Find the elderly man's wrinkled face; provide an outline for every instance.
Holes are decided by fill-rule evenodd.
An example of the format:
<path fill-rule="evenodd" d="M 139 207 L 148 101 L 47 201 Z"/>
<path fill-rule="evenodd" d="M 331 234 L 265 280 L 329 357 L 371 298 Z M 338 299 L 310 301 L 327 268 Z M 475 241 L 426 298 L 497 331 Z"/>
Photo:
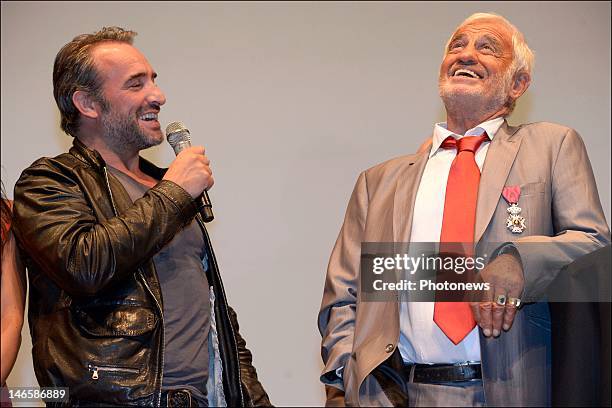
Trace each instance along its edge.
<path fill-rule="evenodd" d="M 453 36 L 450 42 L 440 69 L 439 82 L 440 95 L 446 106 L 450 103 L 465 105 L 465 109 L 481 107 L 496 110 L 502 107 L 507 100 L 512 81 L 512 74 L 509 69 L 513 59 L 512 32 L 503 22 L 491 19 L 478 19 L 460 27 Z"/>

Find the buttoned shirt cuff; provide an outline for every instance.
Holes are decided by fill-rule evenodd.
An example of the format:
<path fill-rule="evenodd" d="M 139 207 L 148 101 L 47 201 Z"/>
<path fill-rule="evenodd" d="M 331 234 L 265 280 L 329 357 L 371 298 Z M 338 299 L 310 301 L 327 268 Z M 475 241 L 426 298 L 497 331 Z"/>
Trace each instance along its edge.
<path fill-rule="evenodd" d="M 521 261 L 521 257 L 519 252 L 515 245 L 510 242 L 508 242 L 503 244 L 499 247 L 497 249 L 494 253 L 492 257 L 492 259 L 494 259 L 498 256 L 504 254 L 510 254 L 514 256 L 519 261 Z M 522 261 L 521 264 L 522 266 Z"/>
<path fill-rule="evenodd" d="M 342 366 L 335 369 L 336 370 L 331 370 L 322 374 L 320 378 L 321 382 L 327 385 L 336 387 L 342 390 L 344 389 L 343 374 L 344 366 Z"/>
<path fill-rule="evenodd" d="M 336 375 L 341 379 L 343 379 L 343 374 L 344 366 L 342 366 L 338 368 L 335 371 Z"/>

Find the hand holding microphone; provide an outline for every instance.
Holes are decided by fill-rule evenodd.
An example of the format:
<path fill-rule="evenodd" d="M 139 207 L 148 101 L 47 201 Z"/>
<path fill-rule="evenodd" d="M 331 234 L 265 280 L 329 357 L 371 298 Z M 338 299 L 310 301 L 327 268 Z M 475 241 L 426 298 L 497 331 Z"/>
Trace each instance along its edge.
<path fill-rule="evenodd" d="M 207 191 L 214 183 L 209 159 L 205 155 L 204 147 L 198 146 L 191 147 L 190 132 L 181 122 L 172 122 L 167 126 L 166 131 L 167 140 L 174 150 L 177 156 L 168 169 L 168 170 L 163 178 L 174 182 L 183 188 L 197 201 L 200 208 L 200 212 L 205 222 L 213 221 L 214 217 L 212 210 L 212 205 L 208 196 Z"/>
<path fill-rule="evenodd" d="M 205 155 L 205 151 L 203 147 L 199 146 L 187 147 L 179 153 L 168 169 L 168 170 L 163 178 L 174 182 L 179 185 L 189 193 L 194 199 L 201 195 L 204 190 L 210 188 L 214 183 L 209 165 L 209 160 Z"/>

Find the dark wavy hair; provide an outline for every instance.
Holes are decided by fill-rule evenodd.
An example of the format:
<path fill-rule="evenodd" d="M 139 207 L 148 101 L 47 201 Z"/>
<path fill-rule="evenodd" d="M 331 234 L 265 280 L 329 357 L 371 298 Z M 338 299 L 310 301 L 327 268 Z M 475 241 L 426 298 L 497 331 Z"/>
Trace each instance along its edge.
<path fill-rule="evenodd" d="M 1 235 L 2 239 L 1 241 L 0 254 L 3 251 L 6 241 L 10 227 L 11 220 L 12 216 L 12 212 L 5 194 L 4 187 L 3 183 L 0 183 L 0 189 L 1 193 L 0 200 L 1 224 Z"/>
<path fill-rule="evenodd" d="M 53 93 L 61 115 L 61 128 L 68 134 L 74 137 L 78 132 L 80 124 L 80 113 L 73 103 L 72 98 L 74 92 L 78 90 L 87 92 L 104 105 L 104 101 L 101 90 L 102 86 L 102 81 L 98 74 L 91 52 L 94 47 L 104 42 L 120 42 L 132 45 L 136 32 L 123 29 L 119 27 L 104 27 L 99 31 L 92 34 L 81 34 L 62 47 L 56 56 L 53 71 Z"/>

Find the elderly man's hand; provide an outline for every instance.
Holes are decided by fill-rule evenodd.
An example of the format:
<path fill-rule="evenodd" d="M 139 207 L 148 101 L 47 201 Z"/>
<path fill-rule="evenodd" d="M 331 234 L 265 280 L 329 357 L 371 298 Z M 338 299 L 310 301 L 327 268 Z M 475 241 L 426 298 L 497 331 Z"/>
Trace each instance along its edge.
<path fill-rule="evenodd" d="M 502 328 L 507 331 L 512 325 L 517 309 L 517 305 L 507 303 L 507 299 L 512 298 L 519 298 L 524 288 L 524 278 L 522 265 L 520 259 L 511 254 L 502 254 L 496 258 L 490 263 L 480 272 L 480 276 L 483 281 L 490 283 L 490 289 L 485 293 L 483 301 L 470 303 L 473 315 L 477 323 L 483 330 L 484 335 L 488 337 L 492 335 L 495 337 L 499 336 Z M 506 305 L 500 305 L 497 301 L 500 295 L 504 295 L 506 300 Z"/>

